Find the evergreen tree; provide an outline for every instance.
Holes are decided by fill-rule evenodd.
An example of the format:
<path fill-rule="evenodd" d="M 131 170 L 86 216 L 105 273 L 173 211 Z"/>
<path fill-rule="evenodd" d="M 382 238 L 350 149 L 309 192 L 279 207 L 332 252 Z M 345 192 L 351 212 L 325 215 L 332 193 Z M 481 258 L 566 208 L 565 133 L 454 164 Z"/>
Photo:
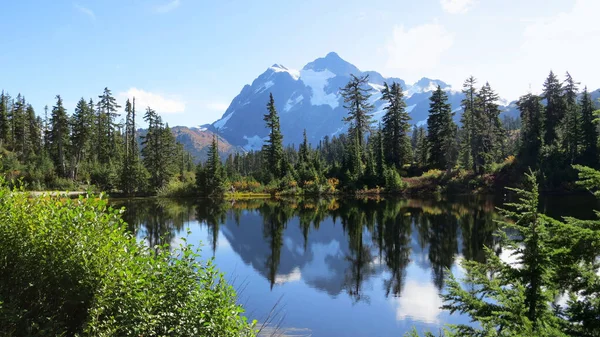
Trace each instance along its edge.
<path fill-rule="evenodd" d="M 544 143 L 547 145 L 551 145 L 557 140 L 558 134 L 558 127 L 563 122 L 565 108 L 562 93 L 563 89 L 561 84 L 552 71 L 551 71 L 543 86 L 543 93 L 542 97 L 546 100 L 546 106 L 544 119 L 545 123 L 545 132 Z"/>
<path fill-rule="evenodd" d="M 365 75 L 360 77 L 351 74 L 351 78 L 344 88 L 340 88 L 340 93 L 343 98 L 345 103 L 344 108 L 348 109 L 348 116 L 343 119 L 346 123 L 350 123 L 349 134 L 357 139 L 359 148 L 363 146 L 366 134 L 371 130 L 372 118 L 371 113 L 375 106 L 368 101 L 371 96 L 368 84 L 369 75 Z"/>
<path fill-rule="evenodd" d="M 427 132 L 427 139 L 429 158 L 429 164 L 434 168 L 450 170 L 454 166 L 456 155 L 455 156 L 456 125 L 453 121 L 452 117 L 453 115 L 451 106 L 448 102 L 448 97 L 439 85 L 430 98 L 430 103 L 429 116 L 427 122 L 428 129 Z"/>
<path fill-rule="evenodd" d="M 18 154 L 20 159 L 24 160 L 25 147 L 25 143 L 27 138 L 27 127 L 26 116 L 25 112 L 26 106 L 25 98 L 19 94 L 18 94 L 13 105 L 12 110 L 11 118 L 12 130 L 12 150 Z"/>
<path fill-rule="evenodd" d="M 208 197 L 222 197 L 226 191 L 225 182 L 225 172 L 219 156 L 217 135 L 213 135 L 213 139 L 208 152 L 208 157 L 205 165 L 203 166 L 199 163 L 196 173 L 196 180 L 200 195 Z"/>
<path fill-rule="evenodd" d="M 598 139 L 597 124 L 594 117 L 594 106 L 590 94 L 585 86 L 580 105 L 581 117 L 581 136 L 582 154 L 581 152 L 582 162 L 586 165 L 594 167 L 598 164 Z"/>
<path fill-rule="evenodd" d="M 565 83 L 563 87 L 564 91 L 564 97 L 563 101 L 565 110 L 564 114 L 563 123 L 561 123 L 562 138 L 563 148 L 568 156 L 570 163 L 572 164 L 578 156 L 579 152 L 579 146 L 581 133 L 580 128 L 581 120 L 579 106 L 577 103 L 578 87 L 571 76 L 567 71 Z"/>
<path fill-rule="evenodd" d="M 475 107 L 473 120 L 474 122 L 474 131 L 472 135 L 474 139 L 475 146 L 473 150 L 474 158 L 474 170 L 479 173 L 483 173 L 483 169 L 489 169 L 491 165 L 501 159 L 503 143 L 506 136 L 499 119 L 500 109 L 497 103 L 498 99 L 498 95 L 494 92 L 488 82 L 478 91 L 475 101 Z"/>
<path fill-rule="evenodd" d="M 263 116 L 263 119 L 266 123 L 266 125 L 269 130 L 269 136 L 267 141 L 263 148 L 263 152 L 265 153 L 268 173 L 275 178 L 279 178 L 283 177 L 284 168 L 283 155 L 283 137 L 280 130 L 280 126 L 279 117 L 275 107 L 275 104 L 272 93 L 270 96 L 267 106 L 268 113 Z"/>
<path fill-rule="evenodd" d="M 303 136 L 303 143 L 300 145 L 299 150 L 299 159 L 300 163 L 308 163 L 310 159 L 309 157 L 310 151 L 310 145 L 308 142 L 307 138 L 306 129 L 304 129 Z"/>
<path fill-rule="evenodd" d="M 3 90 L 0 95 L 0 147 L 6 146 L 8 144 L 10 128 L 8 117 L 8 103 L 9 97 Z"/>
<path fill-rule="evenodd" d="M 474 119 L 477 113 L 476 110 L 476 104 L 477 90 L 475 86 L 477 82 L 473 76 L 470 76 L 463 84 L 463 89 L 462 91 L 465 96 L 461 103 L 463 113 L 461 117 L 460 142 L 460 161 L 462 166 L 468 169 L 473 168 L 474 162 L 474 153 L 476 150 L 476 146 L 474 134 L 476 125 Z"/>
<path fill-rule="evenodd" d="M 92 137 L 93 121 L 94 115 L 85 99 L 81 98 L 77 104 L 72 119 L 72 129 L 71 140 L 72 150 L 71 152 L 74 158 L 73 177 L 74 179 L 78 179 L 79 175 L 79 168 L 81 163 L 85 161 L 88 151 L 91 145 Z"/>
<path fill-rule="evenodd" d="M 32 106 L 28 103 L 26 111 L 27 129 L 27 136 L 25 148 L 25 161 L 29 161 L 32 157 L 40 153 L 41 149 L 41 121 L 37 116 L 36 118 L 35 112 Z"/>
<path fill-rule="evenodd" d="M 521 146 L 519 152 L 519 157 L 523 164 L 533 168 L 537 167 L 540 158 L 542 145 L 543 145 L 543 111 L 544 107 L 541 103 L 541 98 L 535 95 L 529 94 L 521 97 L 517 103 L 518 109 L 519 109 L 522 123 L 521 132 Z"/>
<path fill-rule="evenodd" d="M 424 127 L 415 127 L 414 132 L 415 145 L 414 156 L 414 160 L 416 167 L 421 168 L 426 166 L 428 162 L 428 152 L 427 137 L 426 132 Z"/>
<path fill-rule="evenodd" d="M 118 116 L 117 111 L 121 106 L 117 104 L 116 100 L 112 95 L 111 91 L 106 87 L 102 95 L 98 96 L 99 100 L 97 104 L 97 148 L 98 158 L 100 162 L 105 163 L 109 162 L 115 149 L 115 128 L 114 119 Z"/>
<path fill-rule="evenodd" d="M 464 261 L 463 265 L 466 269 L 465 288 L 453 277 L 448 280 L 448 292 L 442 296 L 445 302 L 444 308 L 453 312 L 457 311 L 466 314 L 479 323 L 478 327 L 459 325 L 453 328 L 459 336 L 566 336 L 561 330 L 560 318 L 554 314 L 550 305 L 556 294 L 556 286 L 553 282 L 555 269 L 551 259 L 556 252 L 550 243 L 552 228 L 561 225 L 557 221 L 538 212 L 538 187 L 533 174 L 527 174 L 527 190 L 513 189 L 519 197 L 520 204 L 507 204 L 515 210 L 502 210 L 503 215 L 515 222 L 501 222 L 504 228 L 502 245 L 516 259 L 515 263 L 504 262 L 487 247 L 487 262 Z M 506 232 L 511 230 L 521 235 L 509 237 Z"/>
<path fill-rule="evenodd" d="M 119 187 L 124 193 L 129 194 L 141 191 L 145 189 L 146 172 L 140 160 L 135 123 L 135 97 L 132 104 L 128 98 L 125 107 L 126 116 L 125 135 L 125 152 L 123 158 L 123 162 L 121 166 L 120 181 Z"/>
<path fill-rule="evenodd" d="M 387 101 L 386 112 L 382 119 L 383 123 L 383 134 L 385 147 L 387 150 L 387 163 L 395 165 L 396 168 L 400 168 L 411 161 L 410 140 L 408 134 L 410 127 L 410 115 L 405 111 L 406 105 L 401 85 L 395 82 L 390 87 L 386 82 L 382 91 L 382 99 Z"/>
<path fill-rule="evenodd" d="M 67 159 L 69 144 L 69 120 L 60 95 L 56 96 L 57 101 L 55 106 L 53 107 L 51 116 L 50 125 L 51 125 L 49 137 L 50 145 L 50 156 L 54 163 L 57 170 L 58 175 L 62 177 L 67 177 L 68 172 L 67 167 Z"/>
<path fill-rule="evenodd" d="M 142 137 L 142 149 L 143 163 L 148 172 L 150 177 L 149 181 L 151 187 L 158 189 L 166 185 L 175 172 L 177 167 L 174 156 L 176 147 L 175 139 L 168 126 L 163 123 L 161 118 L 155 111 L 148 107 L 144 116 L 144 120 L 148 123 L 148 130 L 146 135 Z"/>

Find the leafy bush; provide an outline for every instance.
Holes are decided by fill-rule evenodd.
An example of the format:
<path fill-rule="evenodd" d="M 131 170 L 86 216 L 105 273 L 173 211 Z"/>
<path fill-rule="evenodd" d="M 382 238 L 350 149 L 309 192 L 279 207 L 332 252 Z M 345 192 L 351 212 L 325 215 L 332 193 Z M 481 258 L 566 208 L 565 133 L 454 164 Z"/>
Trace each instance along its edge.
<path fill-rule="evenodd" d="M 178 178 L 172 178 L 166 186 L 162 187 L 157 190 L 157 196 L 162 197 L 188 197 L 193 196 L 197 194 L 195 179 L 186 179 L 182 180 Z"/>
<path fill-rule="evenodd" d="M 167 246 L 159 247 L 157 254 L 152 247 L 146 247 L 125 231 L 126 226 L 120 216 L 120 211 L 109 208 L 105 199 L 97 198 L 62 199 L 48 196 L 31 198 L 21 191 L 11 191 L 0 181 L 0 328 L 0 335 L 17 336 L 47 335 L 131 336 L 234 336 L 254 335 L 253 326 L 241 315 L 243 311 L 236 303 L 235 292 L 215 269 L 211 262 L 200 263 L 190 245 L 184 244 L 172 253 Z"/>

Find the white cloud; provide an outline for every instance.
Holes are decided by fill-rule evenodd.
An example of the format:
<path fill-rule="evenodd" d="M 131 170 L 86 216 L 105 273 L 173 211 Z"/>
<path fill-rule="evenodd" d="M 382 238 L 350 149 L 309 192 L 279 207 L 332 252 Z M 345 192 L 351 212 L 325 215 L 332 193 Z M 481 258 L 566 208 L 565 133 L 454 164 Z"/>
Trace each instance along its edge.
<path fill-rule="evenodd" d="M 228 103 L 218 102 L 211 102 L 206 104 L 205 103 L 205 107 L 210 110 L 215 111 L 221 112 L 225 112 L 229 106 L 229 104 Z"/>
<path fill-rule="evenodd" d="M 600 11 L 600 1 L 594 0 L 576 0 L 570 8 L 552 16 L 523 19 L 527 24 L 522 33 L 522 39 L 517 60 L 512 68 L 515 74 L 526 74 L 526 80 L 521 83 L 520 93 L 526 93 L 529 82 L 533 84 L 533 92 L 541 91 L 543 81 L 552 69 L 561 79 L 568 70 L 577 82 L 581 82 L 582 86 L 588 84 L 594 89 L 593 85 L 597 85 L 600 74 L 600 68 L 594 66 L 597 62 L 597 56 L 600 51 L 598 44 L 598 36 L 600 36 L 600 27 L 597 23 L 597 15 Z"/>
<path fill-rule="evenodd" d="M 465 13 L 471 9 L 475 2 L 475 0 L 440 0 L 440 4 L 445 11 L 451 14 L 460 14 Z"/>
<path fill-rule="evenodd" d="M 180 0 L 172 0 L 162 5 L 160 5 L 155 7 L 155 11 L 159 13 L 166 13 L 171 11 L 174 10 L 180 6 Z"/>
<path fill-rule="evenodd" d="M 90 19 L 95 20 L 96 18 L 95 14 L 91 9 L 87 8 L 75 3 L 76 4 L 73 4 L 76 9 L 90 18 Z"/>
<path fill-rule="evenodd" d="M 450 49 L 454 42 L 454 35 L 446 30 L 444 27 L 436 23 L 431 23 L 414 27 L 407 30 L 402 26 L 394 26 L 392 37 L 388 42 L 386 46 L 387 56 L 386 68 L 390 70 L 400 70 L 405 78 L 411 75 L 418 76 L 424 76 L 423 72 L 434 68 L 438 65 L 443 54 Z"/>
<path fill-rule="evenodd" d="M 443 303 L 438 291 L 436 287 L 431 283 L 421 283 L 415 280 L 407 280 L 404 287 L 401 297 L 391 299 L 396 307 L 396 320 L 404 320 L 408 318 L 431 324 L 440 323 L 440 319 L 441 307 Z"/>
<path fill-rule="evenodd" d="M 118 97 L 122 100 L 131 99 L 135 96 L 136 104 L 136 110 L 145 110 L 148 106 L 159 113 L 179 113 L 185 111 L 185 102 L 173 97 L 169 98 L 159 94 L 132 87 L 125 92 L 118 93 Z"/>

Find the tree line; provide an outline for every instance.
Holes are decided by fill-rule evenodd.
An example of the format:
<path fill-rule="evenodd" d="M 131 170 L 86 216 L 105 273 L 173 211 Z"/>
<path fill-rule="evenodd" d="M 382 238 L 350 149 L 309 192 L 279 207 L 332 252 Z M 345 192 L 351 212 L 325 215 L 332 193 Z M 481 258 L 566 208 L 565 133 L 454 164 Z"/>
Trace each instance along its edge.
<path fill-rule="evenodd" d="M 168 126 L 154 110 L 147 108 L 143 117 L 149 128 L 141 133 L 136 130 L 136 114 L 135 99 L 126 102 L 124 120 L 116 121 L 120 107 L 107 87 L 97 101 L 80 99 L 72 116 L 68 115 L 60 95 L 51 110 L 45 109 L 43 118 L 39 117 L 21 94 L 13 99 L 6 93 L 0 94 L 0 146 L 3 150 L 0 164 L 10 177 L 21 178 L 33 188 L 77 188 L 74 182 L 93 184 L 104 190 L 115 190 L 130 194 L 164 189 L 175 181 L 184 184 L 187 194 L 220 195 L 237 187 L 256 186 L 253 191 L 318 194 L 341 191 L 376 190 L 395 194 L 407 188 L 403 177 L 415 177 L 431 170 L 437 170 L 449 176 L 467 172 L 476 177 L 496 173 L 508 164 L 517 173 L 525 172 L 528 167 L 539 171 L 546 188 L 562 188 L 565 182 L 575 182 L 576 174 L 571 164 L 598 167 L 598 129 L 595 104 L 586 88 L 580 93 L 579 84 L 567 73 L 563 82 L 551 71 L 540 95 L 529 93 L 520 97 L 516 104 L 521 115 L 516 119 L 502 118 L 498 95 L 487 82 L 479 88 L 474 77 L 467 78 L 463 84 L 460 123 L 455 123 L 455 112 L 449 102 L 447 92 L 439 86 L 431 93 L 427 125 L 413 125 L 406 109 L 405 93 L 399 83 L 385 83 L 381 92 L 385 113 L 377 126 L 373 120 L 372 88 L 368 84 L 369 76 L 353 76 L 340 91 L 348 115 L 344 118 L 348 131 L 333 137 L 326 136 L 312 145 L 305 137 L 301 144 L 285 146 L 273 95 L 269 99 L 264 120 L 269 135 L 261 151 L 246 153 L 239 152 L 220 159 L 216 136 L 211 145 L 206 162 L 194 167 L 192 158 L 174 138 Z"/>
<path fill-rule="evenodd" d="M 14 98 L 4 91 L 0 95 L 0 170 L 5 171 L 9 178 L 20 179 L 34 189 L 68 189 L 81 188 L 77 184 L 92 184 L 103 190 L 110 191 L 118 190 L 128 194 L 153 192 L 163 187 L 176 176 L 183 177 L 183 172 L 193 171 L 193 159 L 175 139 L 168 126 L 155 111 L 148 107 L 142 117 L 149 127 L 141 135 L 136 128 L 137 111 L 134 98 L 125 102 L 124 119 L 118 120 L 120 106 L 109 89 L 105 88 L 97 102 L 80 98 L 71 116 L 67 112 L 62 97 L 58 94 L 53 108 L 45 107 L 43 118 L 36 115 L 32 106 L 26 102 L 25 97 L 19 94 Z"/>
<path fill-rule="evenodd" d="M 223 194 L 225 187 L 221 183 L 249 179 L 283 192 L 300 188 L 306 191 L 320 193 L 332 188 L 331 182 L 334 178 L 344 191 L 366 190 L 384 186 L 387 192 L 397 192 L 406 187 L 400 176 L 417 176 L 429 170 L 439 170 L 448 174 L 465 171 L 477 176 L 496 173 L 508 163 L 520 175 L 529 168 L 540 171 L 546 185 L 551 188 L 575 179 L 575 171 L 571 168 L 571 164 L 581 164 L 593 167 L 598 167 L 598 127 L 594 111 L 596 107 L 586 87 L 582 93 L 568 72 L 563 83 L 550 71 L 541 95 L 527 94 L 519 98 L 516 105 L 521 115 L 517 118 L 500 118 L 501 108 L 498 95 L 487 82 L 479 88 L 475 78 L 471 76 L 463 83 L 460 124 L 455 123 L 455 112 L 449 102 L 447 92 L 439 86 L 432 92 L 426 126 L 412 126 L 401 85 L 397 83 L 385 83 L 381 92 L 385 113 L 380 122 L 374 126 L 372 115 L 375 106 L 371 102 L 372 90 L 368 84 L 368 76 L 352 76 L 350 80 L 340 91 L 347 114 L 344 120 L 349 132 L 331 138 L 326 136 L 312 147 L 304 135 L 303 144 L 284 147 L 278 115 L 272 94 L 269 100 L 264 118 L 269 134 L 262 151 L 229 155 L 221 166 L 214 143 L 210 154 L 209 167 L 199 168 L 205 176 L 219 175 L 218 183 L 204 192 L 210 195 L 215 188 Z"/>

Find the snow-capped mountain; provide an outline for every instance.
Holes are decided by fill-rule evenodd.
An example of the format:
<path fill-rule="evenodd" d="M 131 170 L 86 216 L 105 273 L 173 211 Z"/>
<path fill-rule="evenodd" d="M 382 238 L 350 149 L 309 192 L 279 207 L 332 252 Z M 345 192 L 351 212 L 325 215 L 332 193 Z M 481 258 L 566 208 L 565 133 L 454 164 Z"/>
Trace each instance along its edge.
<path fill-rule="evenodd" d="M 411 85 L 398 78 L 386 78 L 376 71 L 362 71 L 332 52 L 307 64 L 299 71 L 275 63 L 249 85 L 244 86 L 240 93 L 233 100 L 221 119 L 213 123 L 210 128 L 218 129 L 219 133 L 233 145 L 242 146 L 247 150 L 259 150 L 268 134 L 263 118 L 270 93 L 274 96 L 276 107 L 280 116 L 281 127 L 285 144 L 300 144 L 303 130 L 306 129 L 309 140 L 314 143 L 326 136 L 334 136 L 348 129 L 341 119 L 348 113 L 343 106 L 343 100 L 339 92 L 341 87 L 345 86 L 352 75 L 369 75 L 369 85 L 372 89 L 371 102 L 376 106 L 373 116 L 376 121 L 380 120 L 384 113 L 384 102 L 380 100 L 384 82 L 390 83 L 397 82 L 403 87 L 406 96 L 407 110 L 411 115 L 413 124 L 424 124 L 428 114 L 430 94 L 439 85 L 448 93 L 453 109 L 458 112 L 462 94 L 440 80 L 424 78 Z"/>

